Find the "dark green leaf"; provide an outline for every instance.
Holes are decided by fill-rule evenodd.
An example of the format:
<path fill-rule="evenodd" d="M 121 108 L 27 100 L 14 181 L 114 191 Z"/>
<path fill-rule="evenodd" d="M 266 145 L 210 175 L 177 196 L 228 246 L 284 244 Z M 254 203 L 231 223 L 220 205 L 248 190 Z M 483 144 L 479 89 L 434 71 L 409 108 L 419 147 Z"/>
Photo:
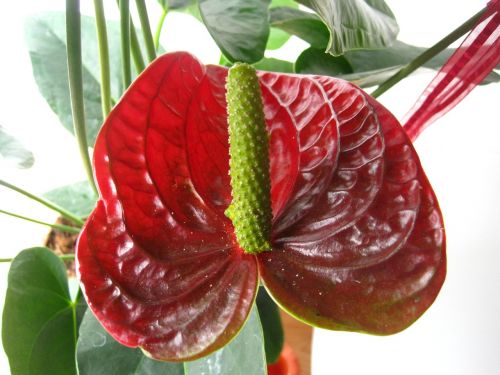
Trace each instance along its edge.
<path fill-rule="evenodd" d="M 391 67 L 405 65 L 427 49 L 426 48 L 413 46 L 399 41 L 395 41 L 392 46 L 383 49 L 351 51 L 346 53 L 345 56 L 351 63 L 356 72 L 384 69 Z M 430 68 L 440 68 L 451 55 L 455 49 L 447 49 L 423 65 Z"/>
<path fill-rule="evenodd" d="M 423 52 L 427 48 L 412 46 L 397 40 L 391 47 L 375 50 L 366 50 L 350 51 L 341 57 L 334 57 L 312 48 L 307 49 L 301 54 L 296 62 L 295 67 L 296 72 L 301 73 L 317 74 L 335 76 L 352 82 L 361 87 L 368 87 L 378 85 L 383 82 L 416 57 Z M 455 50 L 453 49 L 447 49 L 423 65 L 425 67 L 438 70 L 442 66 Z M 493 72 L 482 82 L 484 84 L 498 81 L 499 77 L 497 73 Z M 346 67 L 350 65 L 350 70 Z"/>
<path fill-rule="evenodd" d="M 306 12 L 300 10 L 287 7 L 278 7 L 270 10 L 270 25 L 274 27 L 296 36 L 304 40 L 316 48 L 321 48 L 325 49 L 328 43 L 329 37 L 329 33 L 328 29 L 318 16 L 312 13 Z"/>
<path fill-rule="evenodd" d="M 351 82 L 360 87 L 370 87 L 375 86 L 380 84 L 389 78 L 399 70 L 403 66 L 398 66 L 385 69 L 381 69 L 364 72 L 353 73 L 349 74 L 341 74 L 337 76 L 337 77 Z"/>
<path fill-rule="evenodd" d="M 278 72 L 291 73 L 294 73 L 293 67 L 293 63 L 286 61 L 278 59 L 272 58 L 263 58 L 262 60 L 252 65 L 258 70 Z M 231 67 L 233 64 L 222 55 L 221 56 L 218 64 L 227 67 Z"/>
<path fill-rule="evenodd" d="M 324 22 L 327 26 L 330 32 L 330 38 L 326 50 L 330 53 L 335 56 L 341 55 L 350 50 L 387 47 L 394 41 L 399 31 L 398 25 L 392 12 L 383 0 L 296 0 L 300 3 L 314 10 Z"/>
<path fill-rule="evenodd" d="M 12 375 L 32 375 L 36 374 L 67 375 L 76 374 L 75 353 L 77 334 L 76 310 L 74 304 L 71 300 L 68 287 L 65 267 L 61 260 L 49 250 L 44 248 L 33 248 L 22 251 L 13 261 L 9 272 L 7 292 L 3 314 L 2 337 L 4 348 L 9 359 Z"/>
<path fill-rule="evenodd" d="M 320 50 L 311 47 L 303 51 L 299 56 L 295 64 L 295 72 L 303 74 L 325 75 L 344 79 L 353 83 L 361 87 L 368 87 L 380 84 L 399 70 L 403 66 L 392 66 L 388 68 L 357 72 L 353 72 L 352 66 L 345 56 L 332 56 Z"/>
<path fill-rule="evenodd" d="M 78 289 L 78 291 L 77 295 L 75 299 L 75 308 L 76 318 L 77 328 L 79 331 L 79 328 L 83 320 L 83 319 L 88 307 L 82 292 L 81 293 L 81 289 Z"/>
<path fill-rule="evenodd" d="M 115 340 L 108 334 L 97 320 L 88 308 L 85 314 L 79 330 L 80 333 L 77 346 L 77 360 L 79 375 L 107 375 L 114 374 L 155 375 L 159 374 L 166 375 L 184 375 L 183 363 L 170 363 L 153 360 L 145 356 L 139 348 L 129 348 L 122 345 Z"/>
<path fill-rule="evenodd" d="M 337 75 L 352 73 L 353 71 L 352 67 L 346 59 L 345 57 L 341 56 L 336 57 L 326 53 L 322 50 L 311 47 L 302 52 L 295 64 L 295 70 L 297 73 L 308 74 L 314 74 L 332 76 L 339 76 Z"/>
<path fill-rule="evenodd" d="M 259 319 L 257 308 L 254 306 L 246 323 L 241 331 L 228 345 L 206 357 L 195 361 L 185 363 L 186 373 L 190 375 L 200 375 L 204 374 L 217 375 L 259 375 L 266 374 L 266 360 L 264 348 L 264 341 L 262 329 Z"/>
<path fill-rule="evenodd" d="M 0 161 L 5 161 L 7 164 L 12 165 L 18 168 L 26 169 L 31 167 L 34 163 L 34 157 L 31 151 L 27 150 L 21 142 L 11 135 L 0 125 Z"/>
<path fill-rule="evenodd" d="M 57 188 L 45 193 L 43 196 L 50 201 L 55 203 L 60 206 L 77 215 L 83 217 L 87 217 L 95 206 L 97 199 L 92 188 L 87 180 L 75 183 Z"/>
<path fill-rule="evenodd" d="M 265 58 L 253 65 L 257 70 L 269 71 L 273 72 L 294 73 L 293 64 L 291 62 L 273 58 Z"/>
<path fill-rule="evenodd" d="M 284 334 L 278 306 L 274 302 L 263 287 L 260 286 L 256 301 L 264 335 L 266 358 L 268 364 L 275 363 L 277 360 L 282 350 L 284 341 Z"/>
<path fill-rule="evenodd" d="M 354 72 L 365 72 L 374 71 L 374 74 L 378 74 L 381 72 L 396 71 L 402 66 L 407 64 L 428 48 L 410 45 L 400 41 L 395 41 L 393 45 L 387 48 L 375 50 L 363 50 L 346 52 L 345 56 L 351 64 Z M 435 69 L 440 69 L 448 59 L 456 50 L 452 48 L 448 48 L 424 64 L 424 67 Z M 497 82 L 500 77 L 496 72 L 491 72 L 483 82 L 483 84 Z M 375 85 L 381 83 L 380 79 L 376 79 Z"/>
<path fill-rule="evenodd" d="M 199 0 L 199 7 L 202 18 L 205 25 L 224 55 L 230 60 L 234 62 L 238 61 L 250 63 L 255 63 L 263 58 L 269 34 L 268 9 L 271 0 Z"/>

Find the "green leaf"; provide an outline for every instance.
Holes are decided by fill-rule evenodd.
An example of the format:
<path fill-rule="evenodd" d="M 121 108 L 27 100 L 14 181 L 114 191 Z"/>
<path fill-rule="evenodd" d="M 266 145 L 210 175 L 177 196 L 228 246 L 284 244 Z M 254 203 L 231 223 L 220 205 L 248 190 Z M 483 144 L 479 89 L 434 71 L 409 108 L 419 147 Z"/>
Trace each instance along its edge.
<path fill-rule="evenodd" d="M 80 328 L 80 333 L 77 346 L 77 362 L 79 375 L 96 375 L 123 374 L 146 375 L 184 375 L 183 363 L 172 363 L 156 361 L 145 356 L 141 350 L 137 348 L 129 348 L 119 343 L 108 334 L 94 316 L 92 312 L 88 309 L 83 318 Z"/>
<path fill-rule="evenodd" d="M 269 34 L 269 15 L 268 8 L 271 0 L 199 0 L 199 7 L 202 18 L 205 25 L 222 52 L 229 60 L 250 63 L 255 63 L 263 58 Z"/>
<path fill-rule="evenodd" d="M 330 38 L 326 50 L 334 56 L 342 55 L 347 51 L 355 49 L 366 49 L 386 47 L 390 45 L 395 39 L 399 31 L 399 29 L 393 13 L 383 0 L 296 0 L 300 3 L 314 10 L 328 27 L 330 34 Z"/>
<path fill-rule="evenodd" d="M 83 181 L 57 188 L 43 194 L 43 197 L 73 213 L 81 217 L 87 217 L 95 206 L 97 199 L 91 186 L 88 181 Z"/>
<path fill-rule="evenodd" d="M 230 67 L 234 64 L 228 60 L 227 59 L 222 53 L 220 56 L 219 63 L 219 65 L 227 67 Z"/>
<path fill-rule="evenodd" d="M 389 78 L 399 70 L 403 66 L 398 66 L 385 69 L 381 69 L 364 72 L 353 73 L 349 74 L 341 74 L 336 77 L 351 82 L 356 85 L 360 87 L 370 87 L 375 86 L 380 84 Z"/>
<path fill-rule="evenodd" d="M 257 70 L 278 72 L 289 73 L 294 73 L 293 67 L 293 63 L 288 61 L 272 58 L 264 58 L 253 65 Z M 219 61 L 219 65 L 227 67 L 232 67 L 233 63 L 226 59 L 222 53 Z"/>
<path fill-rule="evenodd" d="M 159 0 L 161 4 L 167 2 L 168 10 L 171 11 L 175 11 L 191 15 L 199 21 L 203 23 L 203 22 L 198 5 L 198 0 Z"/>
<path fill-rule="evenodd" d="M 181 10 L 185 8 L 187 8 L 195 4 L 196 4 L 196 0 L 157 0 L 160 5 L 165 9 L 166 8 L 169 10 Z"/>
<path fill-rule="evenodd" d="M 65 16 L 63 12 L 41 13 L 28 20 L 25 27 L 26 39 L 31 59 L 34 76 L 40 91 L 52 109 L 56 113 L 64 127 L 73 133 L 73 126 L 67 74 L 65 24 Z M 82 16 L 81 23 L 82 40 L 83 80 L 84 101 L 87 130 L 87 142 L 92 146 L 103 121 L 100 100 L 100 71 L 95 19 L 91 17 Z M 119 26 L 117 22 L 107 22 L 110 57 L 111 81 L 112 96 L 116 99 L 120 97 L 123 90 L 121 82 L 119 39 Z"/>
<path fill-rule="evenodd" d="M 0 125 L 0 161 L 5 161 L 5 164 L 11 165 L 22 169 L 26 169 L 31 167 L 34 163 L 34 157 L 31 151 L 25 148 L 21 142 L 11 135 Z"/>
<path fill-rule="evenodd" d="M 266 360 L 264 348 L 264 341 L 262 329 L 258 313 L 257 308 L 254 306 L 246 323 L 236 338 L 223 348 L 202 359 L 190 362 L 185 362 L 185 366 L 186 374 L 193 375 L 201 375 L 205 374 L 216 375 L 259 375 L 266 374 Z"/>
<path fill-rule="evenodd" d="M 270 24 L 273 28 L 277 28 L 302 39 L 316 48 L 321 48 L 325 49 L 328 43 L 329 37 L 329 33 L 328 29 L 318 16 L 312 13 L 306 12 L 300 10 L 287 7 L 279 7 L 270 9 Z"/>
<path fill-rule="evenodd" d="M 270 32 L 269 38 L 267 44 L 266 49 L 271 50 L 279 49 L 288 41 L 291 35 L 283 30 L 277 28 L 271 27 Z M 271 0 L 270 10 L 277 7 L 282 7 L 286 6 L 292 8 L 298 8 L 298 4 L 291 0 Z"/>
<path fill-rule="evenodd" d="M 298 4 L 293 0 L 272 0 L 271 3 L 270 8 L 283 7 L 288 7 L 297 9 L 298 8 Z"/>
<path fill-rule="evenodd" d="M 9 270 L 7 292 L 3 314 L 2 337 L 4 348 L 9 360 L 12 375 L 33 375 L 37 374 L 66 375 L 76 374 L 75 353 L 77 334 L 77 309 L 70 296 L 64 264 L 56 255 L 46 248 L 33 248 L 22 251 L 13 261 Z"/>
<path fill-rule="evenodd" d="M 32 19 L 27 25 L 27 39 L 34 75 L 40 91 L 52 109 L 57 115 L 65 128 L 73 133 L 73 124 L 68 83 L 65 41 L 61 40 L 54 31 L 51 21 L 42 19 Z M 83 82 L 85 115 L 87 122 L 87 140 L 89 145 L 93 145 L 98 131 L 102 122 L 102 117 L 100 99 L 100 85 L 84 64 L 83 69 Z"/>
<path fill-rule="evenodd" d="M 266 50 L 275 50 L 280 48 L 288 41 L 291 36 L 291 35 L 284 31 L 277 28 L 271 27 L 269 36 L 268 41 L 266 46 Z"/>
<path fill-rule="evenodd" d="M 402 66 L 406 65 L 428 48 L 410 45 L 400 41 L 395 41 L 393 45 L 384 49 L 351 51 L 346 53 L 345 56 L 351 64 L 354 72 L 365 72 L 374 71 L 375 75 L 379 71 L 388 71 L 391 69 L 395 72 Z M 455 48 L 448 48 L 424 64 L 423 66 L 429 68 L 439 70 L 444 64 L 455 51 Z M 482 83 L 485 84 L 499 81 L 500 76 L 496 72 L 491 72 Z M 376 84 L 381 83 L 379 79 Z"/>
<path fill-rule="evenodd" d="M 311 47 L 302 52 L 299 56 L 295 64 L 295 72 L 303 74 L 314 74 L 330 76 L 339 76 L 337 75 L 352 73 L 353 69 L 348 60 L 343 56 L 339 56 L 337 57 L 329 55 L 322 50 Z"/>
<path fill-rule="evenodd" d="M 326 75 L 341 78 L 352 82 L 361 87 L 367 87 L 379 85 L 420 54 L 427 49 L 423 47 L 418 47 L 404 43 L 400 41 L 396 41 L 391 47 L 375 50 L 367 50 L 349 51 L 344 56 L 336 57 L 323 53 L 319 50 L 311 48 L 307 49 L 300 55 L 295 64 L 295 70 L 297 73 Z M 455 49 L 449 48 L 442 52 L 422 66 L 433 69 L 440 69 L 450 56 L 454 53 Z M 497 73 L 491 72 L 481 84 L 485 84 L 498 81 L 500 77 Z"/>
<path fill-rule="evenodd" d="M 264 287 L 260 287 L 259 290 L 256 301 L 264 335 L 266 358 L 268 365 L 276 362 L 283 348 L 284 340 L 284 334 L 278 307 L 270 297 Z"/>
<path fill-rule="evenodd" d="M 265 58 L 256 63 L 252 65 L 258 70 L 268 71 L 275 72 L 292 73 L 294 72 L 293 63 L 288 61 L 272 58 Z"/>

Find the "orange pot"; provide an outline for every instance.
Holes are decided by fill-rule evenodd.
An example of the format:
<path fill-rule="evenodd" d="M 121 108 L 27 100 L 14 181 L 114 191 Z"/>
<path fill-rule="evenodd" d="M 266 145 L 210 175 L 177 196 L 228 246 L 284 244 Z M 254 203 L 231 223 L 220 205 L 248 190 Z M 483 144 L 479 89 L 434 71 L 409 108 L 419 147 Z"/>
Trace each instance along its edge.
<path fill-rule="evenodd" d="M 285 343 L 282 351 L 276 363 L 267 366 L 268 371 L 268 375 L 300 375 L 300 368 L 299 363 L 297 357 L 292 349 L 289 345 Z"/>

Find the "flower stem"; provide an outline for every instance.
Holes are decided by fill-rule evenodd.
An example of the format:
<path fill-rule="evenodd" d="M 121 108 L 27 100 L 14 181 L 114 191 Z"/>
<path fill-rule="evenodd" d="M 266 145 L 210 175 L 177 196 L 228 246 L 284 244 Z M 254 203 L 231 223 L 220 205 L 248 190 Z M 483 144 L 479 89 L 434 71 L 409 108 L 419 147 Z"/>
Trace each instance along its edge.
<path fill-rule="evenodd" d="M 4 214 L 21 219 L 38 224 L 44 225 L 64 232 L 73 233 L 77 234 L 80 233 L 80 229 L 74 227 L 63 225 L 57 224 L 53 224 L 41 221 L 24 216 L 0 209 L 0 213 Z"/>
<path fill-rule="evenodd" d="M 63 260 L 73 260 L 75 259 L 75 255 L 73 254 L 66 254 L 62 255 L 58 255 L 59 259 Z M 0 263 L 12 262 L 15 259 L 13 258 L 0 258 Z"/>
<path fill-rule="evenodd" d="M 105 119 L 111 110 L 111 100 L 110 77 L 109 49 L 108 46 L 107 31 L 106 22 L 102 0 L 94 0 L 94 4 L 96 20 L 96 24 L 98 40 L 101 75 L 101 100 L 103 116 Z"/>
<path fill-rule="evenodd" d="M 121 45 L 122 67 L 123 83 L 125 91 L 129 86 L 131 82 L 131 73 L 130 50 L 130 21 L 129 0 L 119 0 L 120 16 L 120 23 Z"/>
<path fill-rule="evenodd" d="M 136 4 L 138 12 L 144 39 L 145 43 L 149 61 L 153 61 L 156 57 L 156 52 L 152 34 L 146 6 L 144 0 L 136 0 Z"/>
<path fill-rule="evenodd" d="M 164 23 L 166 17 L 168 13 L 168 7 L 166 3 L 165 6 L 159 20 L 156 30 L 154 38 L 154 43 L 156 51 L 158 51 L 160 43 L 159 42 L 160 37 L 161 33 Z"/>
<path fill-rule="evenodd" d="M 66 0 L 66 24 L 67 46 L 68 72 L 69 83 L 73 121 L 75 133 L 78 143 L 82 160 L 87 177 L 95 193 L 97 194 L 97 189 L 94 182 L 91 164 L 88 149 L 85 122 L 85 118 L 83 94 L 82 69 L 81 42 L 81 31 L 80 4 L 79 0 Z"/>
<path fill-rule="evenodd" d="M 37 196 L 22 189 L 3 180 L 0 180 L 0 185 L 1 185 L 17 192 L 24 195 L 29 198 L 34 200 L 59 213 L 63 216 L 72 221 L 76 224 L 81 226 L 85 223 L 81 218 L 76 215 L 57 205 L 41 197 Z"/>
<path fill-rule="evenodd" d="M 397 83 L 406 77 L 428 61 L 448 47 L 452 43 L 471 30 L 481 17 L 487 8 L 484 8 L 473 16 L 434 45 L 425 51 L 381 84 L 376 90 L 371 93 L 372 97 L 376 98 L 385 92 Z"/>
<path fill-rule="evenodd" d="M 145 69 L 145 65 L 137 35 L 132 19 L 130 21 L 130 32 L 131 50 L 132 56 L 137 73 L 139 74 Z"/>

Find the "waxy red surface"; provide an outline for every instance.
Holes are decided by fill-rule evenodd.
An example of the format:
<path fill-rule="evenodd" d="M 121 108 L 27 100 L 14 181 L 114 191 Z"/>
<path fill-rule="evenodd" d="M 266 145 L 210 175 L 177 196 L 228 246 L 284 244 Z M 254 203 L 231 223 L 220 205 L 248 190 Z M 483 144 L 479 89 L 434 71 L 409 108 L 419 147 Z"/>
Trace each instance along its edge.
<path fill-rule="evenodd" d="M 438 204 L 409 139 L 395 118 L 384 108 L 354 85 L 332 78 L 259 72 L 267 126 L 269 131 L 273 213 L 272 250 L 255 256 L 243 253 L 236 241 L 231 223 L 224 213 L 231 200 L 228 170 L 228 129 L 225 105 L 225 67 L 205 66 L 188 53 L 171 53 L 158 58 L 132 85 L 107 119 L 99 135 L 94 152 L 94 167 L 101 197 L 79 239 L 77 253 L 79 275 L 88 304 L 103 326 L 119 341 L 128 346 L 139 346 L 154 358 L 176 361 L 198 358 L 225 345 L 242 327 L 252 306 L 260 277 L 273 298 L 285 309 L 302 320 L 321 327 L 384 334 L 396 333 L 413 323 L 433 302 L 444 280 L 446 267 L 443 223 Z"/>

